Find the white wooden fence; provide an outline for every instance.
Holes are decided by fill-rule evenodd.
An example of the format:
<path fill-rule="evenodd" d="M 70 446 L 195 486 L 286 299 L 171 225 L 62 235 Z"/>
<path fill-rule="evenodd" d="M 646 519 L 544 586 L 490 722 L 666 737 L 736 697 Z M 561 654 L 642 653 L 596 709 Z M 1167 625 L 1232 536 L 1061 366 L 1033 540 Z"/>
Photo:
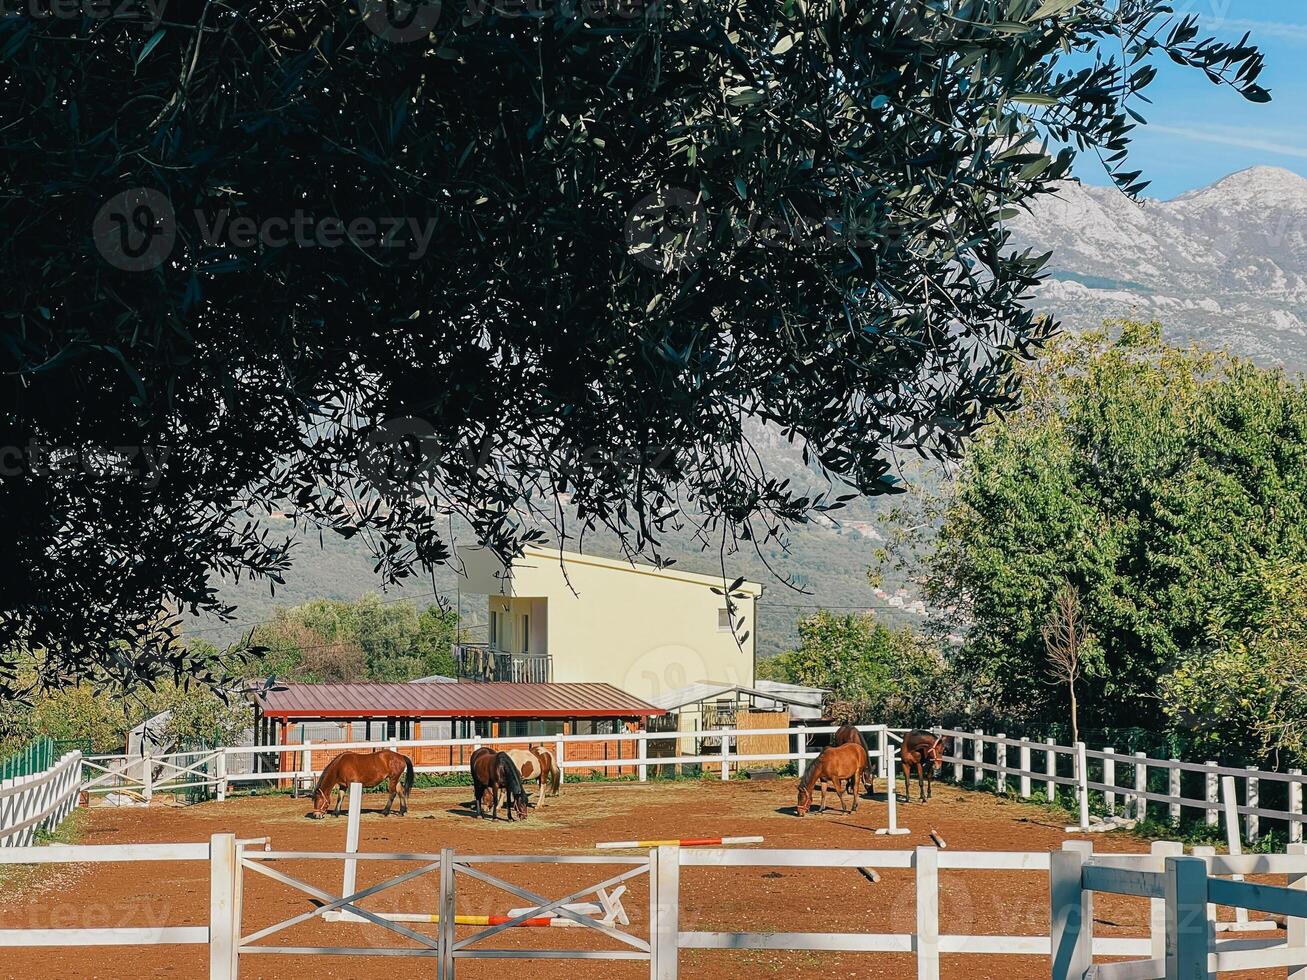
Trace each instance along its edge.
<path fill-rule="evenodd" d="M 287 780 L 313 783 L 327 760 L 340 751 L 371 751 L 384 746 L 400 752 L 414 752 L 426 748 L 541 745 L 551 745 L 563 771 L 635 769 L 639 781 L 649 780 L 651 768 L 672 765 L 719 765 L 722 779 L 729 780 L 742 764 L 796 762 L 800 769 L 818 752 L 807 744 L 808 737 L 835 733 L 836 725 L 779 729 L 714 729 L 691 732 L 624 732 L 608 734 L 452 739 L 391 740 L 387 742 L 343 742 L 227 747 L 204 751 L 153 756 L 99 755 L 87 757 L 84 790 L 93 795 L 127 791 L 148 799 L 154 794 L 210 785 L 221 802 L 234 787 Z M 882 725 L 858 725 L 882 776 L 888 769 L 890 752 L 888 729 Z M 619 759 L 568 758 L 568 746 L 604 742 L 632 745 L 631 754 Z M 658 757 L 648 754 L 650 741 L 697 742 L 707 738 L 719 742 L 719 748 L 702 754 L 680 754 Z M 797 752 L 740 753 L 739 739 L 770 738 L 784 735 L 797 745 Z M 430 774 L 467 773 L 466 763 L 451 765 L 416 765 L 415 772 Z M 279 763 L 268 771 L 256 771 L 255 757 L 275 757 Z M 287 754 L 295 760 L 291 769 L 283 770 L 279 760 Z"/>
<path fill-rule="evenodd" d="M 954 738 L 954 753 L 945 759 L 956 783 L 980 786 L 992 777 L 997 792 L 1027 798 L 1040 791 L 1051 800 L 1060 786 L 1075 794 L 1080 828 L 1088 830 L 1092 803 L 1097 802 L 1106 814 L 1123 813 L 1140 820 L 1157 815 L 1178 826 L 1185 811 L 1199 811 L 1209 826 L 1218 826 L 1225 814 L 1220 789 L 1222 777 L 1232 777 L 1240 790 L 1236 811 L 1244 819 L 1244 833 L 1250 842 L 1262 835 L 1261 819 L 1285 822 L 1291 844 L 1304 840 L 1304 789 L 1307 778 L 1298 768 L 1282 773 L 1250 767 L 1242 768 L 1148 757 L 1143 753 L 1120 753 L 1109 747 L 1094 751 L 1081 742 L 1069 747 L 1055 744 L 1052 739 L 1038 741 L 976 731 L 932 729 Z M 1262 797 L 1267 782 L 1283 789 L 1283 809 L 1264 805 Z M 1183 773 L 1201 774 L 1202 796 L 1183 796 Z M 1150 789 L 1150 777 L 1165 772 L 1166 792 Z"/>
<path fill-rule="evenodd" d="M 648 961 L 651 980 L 677 980 L 681 949 L 751 949 L 912 953 L 918 980 L 939 980 L 941 956 L 1047 956 L 1052 980 L 1191 980 L 1214 973 L 1274 966 L 1288 967 L 1290 980 L 1307 980 L 1307 847 L 1293 844 L 1286 855 L 1175 857 L 1177 844 L 1157 844 L 1150 855 L 1095 855 L 1089 843 L 1068 842 L 1060 852 L 968 852 L 919 847 L 910 851 L 657 848 L 642 856 L 460 855 L 448 849 L 432 854 L 247 851 L 233 835 L 215 835 L 208 843 L 11 848 L 0 850 L 0 864 L 168 861 L 208 861 L 210 868 L 210 909 L 208 925 L 105 929 L 0 929 L 0 948 L 27 946 L 208 944 L 211 980 L 236 980 L 243 955 L 418 955 L 435 959 L 440 980 L 454 980 L 458 960 L 468 958 L 617 959 Z M 914 879 L 914 926 L 906 933 L 814 933 L 697 931 L 686 929 L 681 914 L 681 868 L 848 868 L 851 888 L 861 884 L 855 869 L 911 869 Z M 1049 883 L 1051 935 L 977 936 L 950 932 L 940 916 L 941 877 L 950 871 L 1015 871 L 1042 874 Z M 489 885 L 532 905 L 519 919 L 550 913 L 577 920 L 578 926 L 610 940 L 605 948 L 572 949 L 492 948 L 485 942 L 515 923 L 507 922 L 458 937 L 454 920 L 460 876 Z M 291 927 L 340 911 L 419 945 L 406 947 L 270 946 L 262 941 Z M 363 900 L 426 874 L 439 878 L 439 924 L 433 936 L 383 918 L 363 905 Z M 286 874 L 277 863 L 350 860 L 409 863 L 414 868 L 349 894 L 336 895 Z M 570 911 L 568 905 L 608 887 L 643 877 L 649 881 L 648 934 L 626 931 Z M 1098 937 L 1093 934 L 1093 894 L 1096 890 L 1150 899 L 1150 935 L 1130 938 Z M 601 880 L 555 898 L 524 889 L 499 876 L 498 867 L 511 865 L 608 866 Z M 259 910 L 244 902 L 244 876 L 251 871 L 306 895 L 306 912 L 244 931 Z M 1215 905 L 1252 909 L 1287 916 L 1286 937 L 1220 939 L 1210 925 Z M 1220 875 L 1286 875 L 1288 888 L 1223 880 Z M 884 891 L 875 899 L 878 907 L 895 907 L 897 896 Z M 1094 965 L 1095 957 L 1136 957 L 1128 963 Z"/>
<path fill-rule="evenodd" d="M 301 783 L 313 783 L 330 754 L 343 750 L 371 751 L 382 744 L 401 752 L 428 748 L 550 744 L 564 771 L 635 769 L 641 782 L 650 778 L 650 766 L 712 764 L 726 780 L 744 764 L 796 762 L 800 768 L 816 753 L 807 743 L 809 736 L 833 734 L 835 726 L 778 729 L 722 729 L 693 732 L 623 732 L 614 734 L 419 740 L 225 747 L 199 752 L 140 757 L 118 755 L 86 757 L 84 790 L 94 795 L 126 790 L 148 799 L 155 793 L 174 792 L 200 786 L 213 787 L 220 802 L 234 788 L 293 779 Z M 1296 768 L 1284 773 L 1115 752 L 1114 748 L 1090 749 L 1083 743 L 1070 746 L 972 730 L 933 729 L 954 738 L 954 753 L 945 760 L 956 783 L 979 787 L 992 778 L 996 791 L 1029 798 L 1037 791 L 1052 799 L 1059 787 L 1076 796 L 1079 827 L 1088 829 L 1095 802 L 1106 814 L 1128 814 L 1138 820 L 1160 816 L 1177 826 L 1186 811 L 1199 811 L 1208 825 L 1217 826 L 1224 819 L 1221 778 L 1231 776 L 1238 786 L 1237 812 L 1244 820 L 1244 833 L 1250 842 L 1261 837 L 1263 819 L 1284 822 L 1291 843 L 1304 841 L 1306 776 Z M 893 744 L 903 732 L 880 725 L 859 725 L 883 778 L 894 766 Z M 632 747 L 629 755 L 619 759 L 568 758 L 568 746 L 611 741 Z M 668 757 L 650 756 L 650 741 L 696 742 L 707 737 L 721 747 L 701 754 L 679 754 Z M 739 739 L 786 735 L 798 751 L 744 754 L 738 751 Z M 418 766 L 417 773 L 460 773 L 466 765 Z M 1200 774 L 1189 785 L 1201 785 L 1201 795 L 1183 795 L 1185 773 Z M 1269 806 L 1264 799 L 1267 786 L 1274 786 L 1283 808 Z M 279 760 L 270 771 L 257 772 L 256 757 Z M 295 762 L 284 772 L 280 760 L 289 754 Z"/>
<path fill-rule="evenodd" d="M 32 843 L 39 831 L 56 829 L 77 805 L 81 783 L 82 758 L 80 751 L 64 754 L 51 768 L 43 772 L 0 781 L 0 846 L 24 846 Z"/>

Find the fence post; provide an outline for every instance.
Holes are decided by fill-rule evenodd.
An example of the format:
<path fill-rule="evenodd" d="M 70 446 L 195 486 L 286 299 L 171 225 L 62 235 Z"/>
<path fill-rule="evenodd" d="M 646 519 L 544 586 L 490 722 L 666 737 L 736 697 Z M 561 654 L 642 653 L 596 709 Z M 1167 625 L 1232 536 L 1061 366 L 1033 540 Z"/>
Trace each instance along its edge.
<path fill-rule="evenodd" d="M 1205 801 L 1209 804 L 1204 813 L 1205 826 L 1214 827 L 1219 824 L 1219 814 L 1218 777 L 1215 772 L 1209 771 L 1205 773 Z M 1214 760 L 1208 760 L 1205 765 L 1214 769 L 1218 765 Z"/>
<path fill-rule="evenodd" d="M 1150 899 L 1150 920 L 1151 960 L 1163 960 L 1166 955 L 1166 902 L 1164 898 Z M 1184 847 L 1182 843 L 1166 841 L 1154 841 L 1151 846 L 1151 855 L 1165 862 L 1165 858 L 1184 855 Z"/>
<path fill-rule="evenodd" d="M 938 850 L 934 847 L 919 846 L 915 849 L 916 903 L 916 952 L 918 980 L 940 980 L 939 938 Z"/>
<path fill-rule="evenodd" d="M 1307 949 L 1307 918 L 1297 917 L 1289 917 L 1286 922 L 1287 932 L 1286 945 L 1291 949 Z M 1289 875 L 1287 881 L 1288 888 L 1299 891 L 1307 891 L 1307 871 Z M 1303 857 L 1307 861 L 1307 843 L 1291 843 L 1286 849 L 1286 854 Z M 1307 980 L 1307 965 L 1289 969 L 1287 980 Z"/>
<path fill-rule="evenodd" d="M 1055 750 L 1055 740 L 1050 737 L 1045 739 L 1046 750 L 1045 748 L 1046 800 L 1050 803 L 1055 803 L 1057 799 L 1057 785 L 1054 778 L 1057 774 L 1057 756 Z"/>
<path fill-rule="evenodd" d="M 1250 775 L 1246 781 L 1246 805 L 1251 808 L 1259 807 L 1259 778 Z M 1245 829 L 1247 842 L 1254 843 L 1260 838 L 1259 816 L 1254 813 L 1248 813 L 1246 817 Z M 1259 773 L 1258 767 L 1254 766 L 1247 767 L 1250 773 Z"/>
<path fill-rule="evenodd" d="M 314 783 L 313 772 L 314 774 L 312 740 L 305 738 L 302 743 L 301 762 L 301 771 L 298 775 L 293 795 L 297 796 L 300 784 L 305 781 L 310 784 Z"/>
<path fill-rule="evenodd" d="M 954 744 L 953 781 L 957 784 L 962 784 L 964 777 L 965 743 L 965 737 L 961 735 L 955 737 Z"/>
<path fill-rule="evenodd" d="M 152 800 L 153 792 L 153 770 L 152 755 L 148 747 L 143 751 L 142 758 L 142 795 L 147 804 Z"/>
<path fill-rule="evenodd" d="M 217 785 L 216 789 L 218 802 L 225 802 L 228 790 L 227 773 L 227 752 L 220 746 L 216 760 L 216 771 L 215 776 Z"/>
<path fill-rule="evenodd" d="M 555 742 L 555 759 L 559 767 L 559 780 L 560 786 L 565 780 L 565 769 L 563 766 L 565 755 L 565 743 L 561 737 L 556 737 Z"/>
<path fill-rule="evenodd" d="M 236 920 L 236 879 L 238 875 L 236 839 L 234 834 L 218 834 L 211 837 L 210 858 L 209 976 L 209 980 L 236 980 L 237 944 L 239 940 L 239 925 Z"/>
<path fill-rule="evenodd" d="M 984 781 L 984 773 L 982 768 L 984 756 L 984 743 L 983 739 L 984 733 L 982 729 L 976 729 L 974 732 L 974 742 L 973 755 L 974 761 L 973 780 L 973 784 L 977 786 L 982 785 Z"/>
<path fill-rule="evenodd" d="M 1288 812 L 1292 815 L 1303 815 L 1303 783 L 1295 780 L 1288 783 Z M 1288 823 L 1289 841 L 1295 844 L 1302 843 L 1304 838 L 1302 821 L 1290 819 Z M 1302 769 L 1289 769 L 1289 776 L 1302 776 Z M 1307 980 L 1307 976 L 1302 979 Z"/>
<path fill-rule="evenodd" d="M 1090 842 L 1064 842 L 1063 850 L 1050 853 L 1050 866 L 1051 980 L 1081 980 L 1092 965 L 1093 921 L 1093 893 L 1082 888 L 1082 871 L 1085 860 L 1093 854 Z"/>
<path fill-rule="evenodd" d="M 1142 752 L 1135 752 L 1134 757 L 1134 783 L 1135 787 L 1134 810 L 1134 816 L 1137 821 L 1143 822 L 1147 820 L 1147 801 L 1144 795 L 1147 791 L 1147 755 Z"/>
<path fill-rule="evenodd" d="M 1075 748 L 1076 773 L 1079 816 L 1079 826 L 1082 831 L 1087 831 L 1090 825 L 1089 818 L 1088 778 L 1086 748 L 1085 743 L 1076 741 Z"/>
<path fill-rule="evenodd" d="M 1180 827 L 1182 816 L 1182 811 L 1180 801 L 1182 789 L 1181 782 L 1181 770 L 1173 766 L 1168 771 L 1168 794 L 1171 798 L 1169 805 L 1169 816 L 1170 824 L 1174 827 Z M 1180 760 L 1172 759 L 1173 763 Z"/>
<path fill-rule="evenodd" d="M 349 805 L 345 852 L 349 854 L 357 853 L 359 844 L 361 818 L 362 786 L 359 782 L 351 782 L 349 786 Z M 344 864 L 341 898 L 355 893 L 356 889 L 357 859 L 345 859 Z"/>
<path fill-rule="evenodd" d="M 1177 856 L 1165 858 L 1166 950 L 1166 976 L 1184 980 L 1204 980 L 1208 976 L 1207 963 L 1209 948 L 1207 914 L 1207 865 L 1201 858 Z"/>
<path fill-rule="evenodd" d="M 453 950 L 456 940 L 456 873 L 454 863 L 454 853 L 452 849 L 446 848 L 441 849 L 439 911 L 440 920 L 438 924 L 438 980 L 454 980 L 455 972 Z"/>
<path fill-rule="evenodd" d="M 1108 746 L 1103 749 L 1104 756 L 1103 765 L 1103 783 L 1111 788 L 1116 785 L 1114 747 Z M 1116 793 L 1110 789 L 1104 792 L 1104 801 L 1106 813 L 1110 816 L 1116 815 Z"/>
<path fill-rule="evenodd" d="M 1000 795 L 1005 795 L 1007 791 L 1007 765 L 1008 747 L 1006 742 L 1007 734 L 999 732 L 996 736 L 997 740 L 995 746 L 997 772 L 996 773 L 996 792 Z"/>
<path fill-rule="evenodd" d="M 641 732 L 637 740 L 639 765 L 638 766 L 638 780 L 641 782 L 647 782 L 647 760 L 648 756 L 647 751 L 648 743 L 644 732 Z"/>
<path fill-rule="evenodd" d="M 1019 790 L 1021 798 L 1029 798 L 1031 791 L 1031 751 L 1029 746 L 1023 738 L 1019 750 L 1019 766 L 1021 773 L 1019 780 Z"/>
<path fill-rule="evenodd" d="M 651 980 L 677 980 L 679 951 L 679 848 L 664 845 L 655 848 L 651 855 L 651 868 L 657 900 L 651 923 L 651 943 L 653 954 L 651 962 Z"/>
<path fill-rule="evenodd" d="M 722 781 L 729 781 L 730 777 L 730 749 L 728 729 L 724 727 L 720 729 L 721 735 L 721 777 Z"/>
<path fill-rule="evenodd" d="M 1206 863 L 1208 876 L 1211 877 L 1211 860 L 1216 854 L 1216 848 L 1212 846 L 1192 846 L 1191 851 L 1192 856 L 1203 859 Z M 1207 905 L 1207 925 L 1210 944 L 1215 942 L 1218 910 L 1216 905 L 1210 902 Z"/>

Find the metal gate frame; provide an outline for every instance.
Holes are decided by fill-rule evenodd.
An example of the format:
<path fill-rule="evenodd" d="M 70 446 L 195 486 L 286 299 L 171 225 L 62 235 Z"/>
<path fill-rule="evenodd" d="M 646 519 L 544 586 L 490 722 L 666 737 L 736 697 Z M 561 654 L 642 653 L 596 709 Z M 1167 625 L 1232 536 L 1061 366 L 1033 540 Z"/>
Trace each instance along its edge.
<path fill-rule="evenodd" d="M 295 851 L 246 851 L 240 847 L 237 854 L 235 954 L 418 956 L 437 958 L 438 980 L 454 980 L 458 958 L 504 958 L 654 960 L 653 936 L 643 937 L 601 922 L 566 906 L 643 875 L 649 876 L 651 934 L 657 919 L 656 855 L 634 857 L 526 855 L 457 855 L 451 848 L 435 853 L 350 853 Z M 257 946 L 259 940 L 332 912 L 347 912 L 418 944 L 409 947 Z M 266 864 L 278 860 L 343 862 L 347 860 L 418 862 L 422 865 L 346 895 L 336 895 Z M 476 945 L 526 920 L 544 915 L 555 915 L 630 947 L 626 949 L 557 949 L 489 948 Z M 439 921 L 435 937 L 408 928 L 358 904 L 363 899 L 434 872 L 439 874 Z M 312 909 L 240 936 L 242 877 L 246 868 L 321 902 Z M 475 866 L 503 864 L 558 864 L 620 866 L 626 869 L 553 900 Z M 483 929 L 461 940 L 456 937 L 457 880 L 461 874 L 531 904 L 529 909 L 503 923 Z"/>

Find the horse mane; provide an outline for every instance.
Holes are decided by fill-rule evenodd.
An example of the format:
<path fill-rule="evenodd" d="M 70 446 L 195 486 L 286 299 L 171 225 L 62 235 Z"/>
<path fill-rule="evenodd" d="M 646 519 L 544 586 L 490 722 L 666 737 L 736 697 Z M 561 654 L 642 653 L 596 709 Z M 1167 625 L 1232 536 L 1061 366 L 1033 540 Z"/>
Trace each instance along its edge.
<path fill-rule="evenodd" d="M 501 773 L 506 779 L 509 792 L 515 797 L 526 794 L 518 768 L 510 756 L 505 752 L 501 752 L 497 754 Z"/>
<path fill-rule="evenodd" d="M 809 762 L 805 769 L 800 782 L 800 790 L 811 790 L 817 780 L 818 764 L 821 758 L 820 752 L 818 756 Z"/>
<path fill-rule="evenodd" d="M 324 785 L 328 785 L 326 781 L 329 775 L 334 777 L 335 771 L 344 755 L 342 754 L 335 757 L 325 766 L 320 777 L 314 788 L 312 799 L 315 799 Z"/>

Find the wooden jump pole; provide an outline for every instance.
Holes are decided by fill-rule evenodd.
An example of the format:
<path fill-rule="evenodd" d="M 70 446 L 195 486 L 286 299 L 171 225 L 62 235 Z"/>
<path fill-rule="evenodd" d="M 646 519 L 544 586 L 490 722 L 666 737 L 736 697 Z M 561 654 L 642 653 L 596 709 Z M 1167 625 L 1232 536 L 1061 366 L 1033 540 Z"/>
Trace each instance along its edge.
<path fill-rule="evenodd" d="M 897 836 L 910 834 L 909 828 L 897 826 L 897 792 L 896 783 L 899 765 L 891 765 L 889 769 L 888 791 L 887 795 L 888 813 L 888 826 L 884 828 L 879 828 L 874 832 L 878 835 L 886 835 Z M 892 762 L 897 762 L 899 757 L 899 749 L 895 748 Z"/>
<path fill-rule="evenodd" d="M 761 836 L 737 836 L 735 837 L 714 837 L 650 840 L 639 840 L 596 843 L 595 849 L 642 849 L 662 846 L 683 847 L 732 845 L 762 843 L 765 839 Z"/>

